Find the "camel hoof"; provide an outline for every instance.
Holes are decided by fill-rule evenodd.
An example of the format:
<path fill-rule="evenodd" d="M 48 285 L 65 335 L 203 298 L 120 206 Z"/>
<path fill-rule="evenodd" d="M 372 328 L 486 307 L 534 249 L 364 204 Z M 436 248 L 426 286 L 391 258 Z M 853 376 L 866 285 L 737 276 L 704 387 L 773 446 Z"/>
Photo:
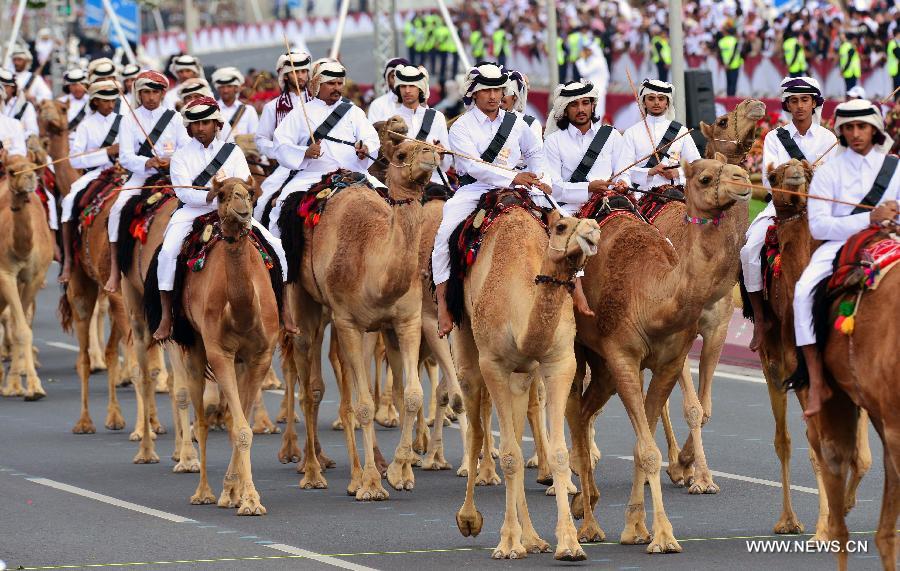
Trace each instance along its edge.
<path fill-rule="evenodd" d="M 238 509 L 237 514 L 239 516 L 258 516 L 265 515 L 267 512 L 266 508 L 260 503 L 258 499 L 252 500 L 245 500 Z"/>
<path fill-rule="evenodd" d="M 501 481 L 500 476 L 493 470 L 481 472 L 480 470 L 476 477 L 475 484 L 477 486 L 491 486 L 500 485 Z"/>
<path fill-rule="evenodd" d="M 395 489 L 399 491 L 411 491 L 414 487 L 414 479 L 411 470 L 409 470 L 409 477 L 405 477 L 403 464 L 395 461 L 388 466 L 387 473 L 387 479 L 390 485 Z"/>
<path fill-rule="evenodd" d="M 553 479 L 552 475 L 548 475 L 542 476 L 539 475 L 536 481 L 539 484 L 546 486 L 553 486 Z"/>
<path fill-rule="evenodd" d="M 0 394 L 4 397 L 10 398 L 21 397 L 25 395 L 24 389 L 20 388 L 16 389 L 4 389 Z"/>
<path fill-rule="evenodd" d="M 363 489 L 361 486 L 356 493 L 356 501 L 383 501 L 389 498 L 388 492 L 379 485 L 374 489 Z"/>
<path fill-rule="evenodd" d="M 571 562 L 582 561 L 586 560 L 586 555 L 582 548 L 578 548 L 576 549 L 566 549 L 560 552 L 555 553 L 554 557 L 556 560 L 563 561 Z"/>
<path fill-rule="evenodd" d="M 671 531 L 667 530 L 661 532 L 657 532 L 654 537 L 652 542 L 648 546 L 646 551 L 650 554 L 659 553 L 679 553 L 683 551 L 682 548 L 675 538 Z"/>
<path fill-rule="evenodd" d="M 551 547 L 549 543 L 539 537 L 535 537 L 533 540 L 523 541 L 526 551 L 533 554 L 546 553 L 551 551 Z"/>
<path fill-rule="evenodd" d="M 582 496 L 582 491 L 578 491 L 572 498 L 570 506 L 571 514 L 575 520 L 579 520 L 583 519 L 584 515 L 583 503 Z"/>
<path fill-rule="evenodd" d="M 43 389 L 39 389 L 32 392 L 26 392 L 24 395 L 24 402 L 34 402 L 42 399 L 46 397 L 46 393 Z"/>
<path fill-rule="evenodd" d="M 581 528 L 578 531 L 578 541 L 581 543 L 596 543 L 603 542 L 606 537 L 605 533 L 595 521 L 583 524 Z"/>
<path fill-rule="evenodd" d="M 193 495 L 190 500 L 192 505 L 210 505 L 216 502 L 215 497 L 210 490 L 206 492 L 199 492 Z"/>
<path fill-rule="evenodd" d="M 804 526 L 800 521 L 796 519 L 796 516 L 791 516 L 787 518 L 783 517 L 775 526 L 773 530 L 774 534 L 789 534 L 791 535 L 804 533 Z"/>
<path fill-rule="evenodd" d="M 452 465 L 445 459 L 440 457 L 436 457 L 432 456 L 423 461 L 421 466 L 423 470 L 436 471 L 452 469 Z"/>
<path fill-rule="evenodd" d="M 507 550 L 498 547 L 492 554 L 492 558 L 497 559 L 512 559 L 514 560 L 526 558 L 527 553 L 524 546 L 517 546 Z"/>
<path fill-rule="evenodd" d="M 173 468 L 173 473 L 199 473 L 200 469 L 200 465 L 198 459 L 194 459 L 186 461 L 179 461 Z"/>
<path fill-rule="evenodd" d="M 154 434 L 158 434 L 159 435 L 163 434 L 167 434 L 167 430 L 165 426 L 161 424 L 160 424 L 156 426 L 152 426 L 151 428 Z"/>
<path fill-rule="evenodd" d="M 73 428 L 72 431 L 75 434 L 92 434 L 96 433 L 96 429 L 92 421 L 88 420 L 79 421 Z"/>
<path fill-rule="evenodd" d="M 143 436 L 143 432 L 139 429 L 134 430 L 129 436 L 129 440 L 135 442 L 142 440 Z M 151 435 L 151 440 L 156 440 L 157 434 L 151 430 L 150 437 Z"/>
<path fill-rule="evenodd" d="M 462 516 L 462 509 L 456 515 L 457 526 L 464 537 L 476 537 L 481 532 L 484 520 L 482 514 L 476 510 L 474 516 Z"/>
<path fill-rule="evenodd" d="M 138 452 L 133 459 L 133 463 L 138 464 L 152 464 L 159 463 L 159 459 L 158 455 L 154 452 Z"/>
<path fill-rule="evenodd" d="M 690 485 L 689 492 L 691 494 L 717 494 L 720 490 L 718 486 L 710 479 L 701 478 L 696 480 Z"/>
<path fill-rule="evenodd" d="M 299 485 L 301 489 L 311 490 L 312 489 L 327 489 L 328 485 L 324 477 L 320 475 L 310 477 L 309 471 L 308 471 L 301 480 Z"/>
<path fill-rule="evenodd" d="M 123 418 L 119 414 L 115 414 L 107 417 L 105 424 L 105 429 L 117 431 L 123 430 L 125 426 L 125 422 Z"/>
<path fill-rule="evenodd" d="M 342 420 L 338 417 L 332 424 L 332 430 L 337 431 L 343 431 L 344 427 Z"/>

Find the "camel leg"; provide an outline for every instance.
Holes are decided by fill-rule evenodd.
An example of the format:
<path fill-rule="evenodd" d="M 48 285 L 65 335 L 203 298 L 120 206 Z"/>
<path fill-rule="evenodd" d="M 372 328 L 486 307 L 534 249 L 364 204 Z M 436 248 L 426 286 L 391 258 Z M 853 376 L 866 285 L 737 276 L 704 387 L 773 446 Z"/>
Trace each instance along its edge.
<path fill-rule="evenodd" d="M 693 466 L 694 476 L 689 484 L 689 494 L 717 494 L 720 488 L 714 482 L 706 460 L 705 451 L 702 444 L 702 424 L 703 410 L 694 388 L 693 382 L 687 360 L 684 361 L 678 381 L 683 393 L 683 412 L 690 431 L 691 447 L 685 446 L 679 458 L 679 463 L 683 466 Z M 668 403 L 667 398 L 663 404 Z"/>
<path fill-rule="evenodd" d="M 325 454 L 322 448 L 318 434 L 318 418 L 321 401 L 324 397 L 324 380 L 321 359 L 322 350 L 324 346 L 324 335 L 330 321 L 328 316 L 322 313 L 316 330 L 315 345 L 313 349 L 315 357 L 310 357 L 310 378 L 315 380 L 314 385 L 323 387 L 321 391 L 314 395 L 313 409 L 314 415 L 315 450 L 320 466 L 325 469 L 336 467 L 336 462 Z M 329 360 L 333 367 L 338 358 L 336 351 L 333 358 L 329 350 Z M 298 470 L 305 464 L 301 463 L 298 466 Z M 303 396 L 308 396 L 302 393 Z"/>
<path fill-rule="evenodd" d="M 572 499 L 571 509 L 574 518 L 584 520 L 578 531 L 578 540 L 583 543 L 605 541 L 606 535 L 592 511 L 599 498 L 599 490 L 595 490 L 594 474 L 592 466 L 589 441 L 590 437 L 589 424 L 581 413 L 582 405 L 580 382 L 580 377 L 579 382 L 575 384 L 568 398 L 565 413 L 570 429 L 572 440 L 572 446 L 571 465 L 578 474 L 582 489 Z"/>
<path fill-rule="evenodd" d="M 690 483 L 685 476 L 686 468 L 679 463 L 679 457 L 681 450 L 671 422 L 670 413 L 669 400 L 667 399 L 663 406 L 661 414 L 661 418 L 667 443 L 669 465 L 667 469 L 667 473 L 670 479 L 675 486 L 682 487 Z"/>
<path fill-rule="evenodd" d="M 359 487 L 356 492 L 357 501 L 385 500 L 390 496 L 381 484 L 381 475 L 376 466 L 374 453 L 375 435 L 372 423 L 375 411 L 375 407 L 368 384 L 368 375 L 365 367 L 367 360 L 363 352 L 363 333 L 356 329 L 351 318 L 346 318 L 335 315 L 333 321 L 333 327 L 337 331 L 341 354 L 341 362 L 347 366 L 345 373 L 349 372 L 357 398 L 356 403 L 356 416 L 361 426 L 364 439 L 364 463 Z"/>
<path fill-rule="evenodd" d="M 462 325 L 454 335 L 454 356 L 457 360 L 459 380 L 466 410 L 475 412 L 471 414 L 470 421 L 466 435 L 468 455 L 464 458 L 467 482 L 464 502 L 456 515 L 457 526 L 464 537 L 475 537 L 481 532 L 484 520 L 482 515 L 476 508 L 474 495 L 478 456 L 477 451 L 481 448 L 484 437 L 483 417 L 480 413 L 482 400 L 486 392 L 478 361 L 478 353 L 469 325 Z"/>
<path fill-rule="evenodd" d="M 338 385 L 340 402 L 338 411 L 340 420 L 343 427 L 351 474 L 349 483 L 346 491 L 349 496 L 356 496 L 356 492 L 360 488 L 362 480 L 362 469 L 356 443 L 355 428 L 359 426 L 355 416 L 353 402 L 353 394 L 350 377 L 342 372 L 340 375 L 336 374 Z M 334 356 L 333 365 L 336 371 L 344 371 L 339 357 L 340 345 L 336 332 L 332 331 L 330 346 Z M 381 475 L 387 469 L 387 462 L 381 457 L 376 445 L 375 461 L 378 470 Z M 372 336 L 366 335 L 366 341 Z"/>
<path fill-rule="evenodd" d="M 882 501 L 882 507 L 875 542 L 880 554 L 883 568 L 890 571 L 896 571 L 897 545 L 896 523 L 900 509 L 900 445 L 900 431 L 893 427 L 885 426 L 882 435 L 884 455 L 885 480 Z"/>
<path fill-rule="evenodd" d="M 173 468 L 173 472 L 180 473 L 196 473 L 200 471 L 200 462 L 191 436 L 190 413 L 190 401 L 194 401 L 192 380 L 185 361 L 185 356 L 180 348 L 175 348 L 170 354 L 173 371 L 171 376 L 172 386 L 170 393 L 174 404 L 173 419 L 175 426 L 174 444 L 175 450 L 173 456 L 178 455 L 177 463 Z M 203 417 L 204 434 L 208 434 L 208 422 L 205 414 L 198 412 L 198 417 L 195 429 L 198 441 L 201 441 L 199 431 L 200 421 L 199 416 Z M 200 392 L 199 407 L 195 402 L 195 410 L 203 412 L 203 398 L 204 380 L 200 379 L 197 383 Z M 144 388 L 145 393 L 149 391 L 152 397 L 153 385 Z M 149 338 L 151 333 L 148 331 L 144 334 Z M 211 490 L 208 495 L 213 496 Z"/>
<path fill-rule="evenodd" d="M 30 349 L 26 348 L 27 355 L 25 361 L 25 385 L 24 401 L 31 401 L 38 400 L 47 395 L 36 372 L 36 368 L 40 366 L 37 361 L 36 357 L 37 353 L 37 348 L 33 346 L 33 329 L 32 325 L 33 321 L 35 300 L 38 292 L 42 285 L 41 282 L 36 282 L 32 281 L 23 285 L 21 291 L 21 298 L 23 307 L 27 309 L 26 314 L 26 329 L 29 334 L 29 339 Z M 27 362 L 30 357 L 30 364 Z"/>
<path fill-rule="evenodd" d="M 617 391 L 627 411 L 637 438 L 634 453 L 634 472 L 631 495 L 626 510 L 626 525 L 620 537 L 620 543 L 627 544 L 649 543 L 647 553 L 672 552 L 682 552 L 681 548 L 674 536 L 671 524 L 665 513 L 660 480 L 661 454 L 653 438 L 656 420 L 645 408 L 641 392 L 642 382 L 639 369 L 626 358 L 610 358 L 607 363 L 616 381 Z M 644 481 L 649 481 L 654 511 L 652 536 L 645 526 Z M 657 387 L 659 378 L 654 375 L 647 398 L 647 407 L 655 406 L 657 416 L 670 390 L 659 391 L 664 395 L 655 394 L 653 399 L 649 393 Z M 671 374 L 669 385 L 674 384 L 675 369 Z M 648 417 L 653 418 L 651 426 Z"/>
<path fill-rule="evenodd" d="M 65 292 L 72 314 L 73 324 L 79 347 L 79 352 L 76 362 L 76 369 L 81 383 L 81 410 L 80 417 L 72 429 L 74 434 L 94 434 L 96 430 L 90 415 L 88 405 L 88 394 L 90 374 L 89 340 L 90 330 L 90 317 L 94 307 L 98 293 L 96 285 L 91 282 L 80 267 L 75 267 Z"/>
<path fill-rule="evenodd" d="M 462 427 L 466 420 L 461 417 L 462 409 L 462 401 L 458 379 L 448 340 L 438 338 L 436 319 L 433 324 L 427 323 L 423 315 L 423 338 L 428 349 L 439 366 L 441 374 L 440 379 L 436 387 L 432 387 L 433 393 L 432 401 L 437 405 L 432 417 L 435 421 L 431 427 L 431 435 L 423 464 L 425 470 L 441 469 L 452 469 L 452 465 L 445 459 L 443 442 L 444 424 L 443 420 L 448 407 L 455 411 Z M 465 432 L 462 438 L 465 444 Z"/>
<path fill-rule="evenodd" d="M 226 483 L 217 505 L 221 507 L 238 507 L 237 515 L 265 515 L 266 509 L 261 502 L 252 478 L 251 453 L 253 433 L 246 416 L 250 411 L 271 363 L 272 348 L 253 356 L 244 366 L 244 370 L 239 382 L 232 356 L 207 350 L 207 359 L 217 382 L 222 389 L 232 418 L 230 433 L 233 449 L 233 463 L 226 472 L 225 479 Z M 231 488 L 227 485 L 228 481 L 237 482 L 237 489 Z"/>
<path fill-rule="evenodd" d="M 809 444 L 808 457 L 817 483 L 818 495 L 818 513 L 815 531 L 811 539 L 813 541 L 826 542 L 831 540 L 829 529 L 829 523 L 830 511 L 827 491 L 822 467 L 824 463 L 820 457 L 821 444 L 817 421 L 806 422 L 806 436 Z M 808 387 L 795 392 L 800 404 L 801 410 L 805 410 L 808 394 Z"/>
<path fill-rule="evenodd" d="M 869 414 L 861 408 L 856 430 L 856 442 L 855 453 L 851 460 L 849 481 L 847 487 L 845 513 L 848 513 L 856 505 L 856 496 L 858 487 L 863 477 L 869 470 L 872 463 L 872 459 L 868 436 Z"/>
<path fill-rule="evenodd" d="M 171 394 L 173 382 L 167 370 L 162 345 L 155 343 L 148 348 L 148 362 L 150 377 L 150 381 L 154 386 L 154 392 L 157 394 Z M 156 399 L 152 398 L 148 410 L 151 427 L 155 434 L 165 434 L 167 431 L 166 427 L 160 423 L 158 416 L 158 411 Z M 170 398 L 170 401 L 174 403 L 174 399 Z"/>
<path fill-rule="evenodd" d="M 703 411 L 702 425 L 706 425 L 712 414 L 712 388 L 715 370 L 720 360 L 727 338 L 728 328 L 734 308 L 731 292 L 717 302 L 713 310 L 705 312 L 711 321 L 704 323 L 705 319 L 701 320 L 700 334 L 703 340 L 699 364 L 699 389 L 698 394 Z"/>
<path fill-rule="evenodd" d="M 500 455 L 498 450 L 496 456 L 494 453 L 492 425 L 493 402 L 490 394 L 486 390 L 481 399 L 480 412 L 484 435 L 482 439 L 481 454 L 478 464 L 478 471 L 475 483 L 480 486 L 491 486 L 501 484 L 501 479 L 497 473 L 494 458 Z"/>
<path fill-rule="evenodd" d="M 303 345 L 294 340 L 287 341 L 293 344 L 293 349 L 282 353 L 283 363 L 283 372 L 285 380 L 285 394 L 281 404 L 282 408 L 279 414 L 280 419 L 291 419 L 286 423 L 282 438 L 282 444 L 277 456 L 280 462 L 284 464 L 291 462 L 298 463 L 301 456 L 295 425 L 300 420 L 296 417 L 295 408 L 295 388 L 297 384 L 297 368 L 296 361 L 306 357 L 301 353 Z"/>
<path fill-rule="evenodd" d="M 423 392 L 418 372 L 419 354 L 421 343 L 421 317 L 417 314 L 405 322 L 395 323 L 393 329 L 398 341 L 402 363 L 402 370 L 394 369 L 395 383 L 407 377 L 403 392 L 401 438 L 395 451 L 394 458 L 388 468 L 387 477 L 391 486 L 398 490 L 404 489 L 408 491 L 413 489 L 415 479 L 412 468 L 420 459 L 413 449 L 413 432 L 417 417 L 423 403 Z"/>
<path fill-rule="evenodd" d="M 336 335 L 332 335 L 330 338 L 328 356 L 329 362 L 332 368 L 335 378 L 337 387 L 346 387 L 343 370 L 340 363 L 339 346 Z M 332 422 L 332 430 L 344 430 L 344 424 L 340 415 Z M 351 425 L 354 430 L 360 426 L 358 425 L 351 413 Z M 378 397 L 377 398 L 378 388 L 376 382 L 374 397 L 377 403 Z M 367 343 L 370 338 L 379 334 L 370 334 L 365 336 Z M 376 359 L 376 364 L 375 375 L 379 373 L 378 365 Z"/>
<path fill-rule="evenodd" d="M 205 359 L 201 362 L 192 355 L 188 355 L 179 350 L 170 353 L 174 373 L 173 388 L 176 394 L 181 388 L 182 379 L 189 392 L 196 418 L 194 430 L 200 450 L 199 467 L 200 478 L 197 489 L 190 499 L 191 504 L 198 505 L 208 505 L 216 502 L 216 498 L 209 484 L 207 467 L 208 437 L 208 427 L 203 400 Z M 190 428 L 187 423 L 180 428 L 185 437 L 190 443 Z M 185 458 L 184 448 L 182 448 L 181 459 Z"/>
<path fill-rule="evenodd" d="M 395 403 L 393 392 L 393 371 L 389 364 L 385 364 L 385 374 L 381 377 L 381 369 L 386 358 L 386 349 L 384 340 L 379 333 L 375 351 L 375 360 L 378 371 L 378 375 L 383 380 L 379 383 L 379 398 L 376 402 L 377 406 L 375 421 L 380 425 L 389 428 L 393 428 L 400 425 L 400 417 L 399 410 Z"/>
<path fill-rule="evenodd" d="M 421 454 L 425 454 L 428 448 L 429 443 L 428 438 L 428 425 L 426 421 L 424 407 L 420 407 L 416 417 L 416 430 L 413 448 L 416 453 Z M 434 359 L 428 358 L 421 361 L 428 375 L 431 388 L 430 406 L 436 407 L 437 388 L 439 383 L 439 371 L 437 363 Z M 433 420 L 435 414 L 434 409 L 430 411 Z M 444 417 L 440 417 L 441 425 L 444 421 Z M 443 407 L 441 407 L 441 412 L 443 415 Z"/>
<path fill-rule="evenodd" d="M 428 374 L 431 385 L 427 416 L 425 418 L 425 422 L 428 427 L 432 426 L 437 415 L 437 410 L 439 407 L 438 398 L 438 391 L 439 379 L 437 371 L 439 367 L 433 357 L 429 354 L 427 357 L 420 359 L 420 365 L 423 366 Z M 432 368 L 434 368 L 435 375 L 431 377 Z M 420 354 L 423 352 L 420 348 Z"/>
<path fill-rule="evenodd" d="M 282 376 L 284 379 L 284 386 L 285 392 L 282 399 L 276 419 L 277 424 L 286 423 L 287 419 L 288 397 L 287 390 L 291 384 L 297 382 L 296 375 L 296 371 L 291 359 L 282 354 Z M 292 422 L 299 422 L 299 418 L 295 417 Z"/>
<path fill-rule="evenodd" d="M 295 338 L 295 362 L 303 396 L 301 402 L 306 428 L 306 439 L 303 458 L 298 464 L 298 472 L 302 471 L 304 475 L 300 482 L 301 489 L 326 489 L 327 483 L 317 453 L 317 429 L 318 409 L 324 393 L 324 383 L 315 363 L 321 360 L 322 336 L 322 309 L 310 299 L 306 299 L 308 303 L 304 303 L 306 311 L 294 311 L 294 318 L 302 334 Z M 292 414 L 290 407 L 288 414 Z"/>
<path fill-rule="evenodd" d="M 537 483 L 555 488 L 547 454 L 547 437 L 546 392 L 543 379 L 538 376 L 531 385 L 529 392 L 529 398 L 527 412 L 528 421 L 534 438 L 535 456 L 526 463 L 526 467 L 536 466 L 538 468 Z M 550 491 L 548 488 L 548 496 Z"/>
<path fill-rule="evenodd" d="M 253 420 L 252 431 L 256 434 L 276 434 L 281 431 L 272 421 L 266 409 L 261 387 L 255 396 L 250 415 Z M 267 380 L 271 368 L 266 375 Z"/>
<path fill-rule="evenodd" d="M 516 491 L 517 514 L 522 531 L 522 544 L 528 553 L 550 552 L 550 544 L 539 536 L 534 527 L 528 508 L 524 485 L 524 479 L 525 475 L 524 468 L 520 470 L 521 476 L 518 480 L 519 485 Z M 519 393 L 509 391 L 512 396 L 515 433 L 514 438 L 521 445 L 532 391 L 529 387 Z M 540 375 L 532 373 L 528 375 L 521 375 L 525 382 L 529 382 L 533 385 L 537 382 L 542 382 Z"/>
<path fill-rule="evenodd" d="M 787 411 L 787 394 L 775 386 L 768 378 L 769 374 L 768 367 L 763 366 L 763 371 L 767 378 L 767 387 L 772 411 L 775 422 L 774 446 L 781 465 L 782 499 L 783 506 L 781 515 L 773 530 L 777 534 L 798 534 L 803 532 L 804 527 L 793 509 L 790 490 L 791 474 L 790 462 L 792 441 L 786 419 Z M 820 495 L 824 497 L 824 490 L 820 488 Z"/>
<path fill-rule="evenodd" d="M 105 351 L 105 355 L 107 366 L 108 394 L 107 417 L 105 423 L 105 427 L 110 430 L 122 430 L 126 426 L 117 397 L 117 386 L 120 375 L 119 346 L 129 328 L 123 298 L 119 293 L 112 297 L 107 296 L 108 302 L 108 312 L 111 321 L 110 332 Z"/>
<path fill-rule="evenodd" d="M 17 284 L 16 276 L 3 272 L 0 276 L 0 298 L 5 300 L 10 312 L 9 326 L 6 331 L 11 340 L 12 356 L 8 381 L 11 386 L 3 396 L 25 396 L 27 400 L 38 400 L 46 395 L 38 380 L 34 364 L 34 355 L 32 350 L 33 338 Z M 40 391 L 26 391 L 21 384 L 24 379 L 26 387 L 38 388 Z"/>
<path fill-rule="evenodd" d="M 90 327 L 90 338 L 89 353 L 91 361 L 91 371 L 96 372 L 108 369 L 108 364 L 103 348 L 102 340 L 105 336 L 105 331 L 104 322 L 109 310 L 109 306 L 106 295 L 101 294 L 98 298 L 91 316 Z"/>

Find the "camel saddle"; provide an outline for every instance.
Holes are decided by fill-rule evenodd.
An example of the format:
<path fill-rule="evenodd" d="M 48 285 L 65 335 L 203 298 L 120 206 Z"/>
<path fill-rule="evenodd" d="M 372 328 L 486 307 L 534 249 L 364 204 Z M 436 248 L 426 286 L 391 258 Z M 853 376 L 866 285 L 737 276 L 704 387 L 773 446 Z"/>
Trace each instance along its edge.
<path fill-rule="evenodd" d="M 449 238 L 451 271 L 447 287 L 447 299 L 448 307 L 456 323 L 460 323 L 464 309 L 463 289 L 465 277 L 469 269 L 475 262 L 487 231 L 500 216 L 516 208 L 524 210 L 531 216 L 547 231 L 549 210 L 536 205 L 527 191 L 522 189 L 494 189 L 483 194 L 476 209 L 456 228 Z"/>
<path fill-rule="evenodd" d="M 37 185 L 35 192 L 44 210 L 49 224 L 50 212 L 49 198 L 53 193 L 55 180 L 54 179 L 52 171 L 48 169 L 44 169 L 45 173 L 49 172 L 51 173 L 49 177 L 45 174 L 37 178 Z"/>
<path fill-rule="evenodd" d="M 103 209 L 106 202 L 118 195 L 118 190 L 123 184 L 128 174 L 117 167 L 113 166 L 102 171 L 100 175 L 86 186 L 75 198 L 75 208 L 79 215 L 81 231 L 90 227 L 96 217 Z"/>
<path fill-rule="evenodd" d="M 637 202 L 630 196 L 614 190 L 608 190 L 603 192 L 593 193 L 577 214 L 578 218 L 587 218 L 596 220 L 600 226 L 613 219 L 620 216 L 631 216 L 646 223 L 648 221 L 639 210 Z"/>
<path fill-rule="evenodd" d="M 171 180 L 168 174 L 157 174 L 147 179 L 145 186 L 162 186 L 166 188 L 144 188 L 139 195 L 130 199 L 122 212 L 130 212 L 130 220 L 126 228 L 127 234 L 145 244 L 147 239 L 147 234 L 155 216 L 170 200 L 177 199 L 174 189 L 166 185 L 171 185 Z M 123 229 L 120 225 L 119 235 L 121 238 Z"/>
<path fill-rule="evenodd" d="M 848 335 L 852 333 L 854 326 L 854 319 L 860 298 L 865 291 L 876 289 L 885 275 L 900 263 L 900 237 L 897 233 L 897 225 L 890 228 L 874 224 L 849 238 L 836 255 L 833 265 L 834 271 L 832 275 L 821 282 L 815 288 L 813 313 L 817 339 L 820 343 L 824 343 L 832 326 L 836 330 Z M 840 300 L 836 317 L 832 312 L 833 304 Z"/>
<path fill-rule="evenodd" d="M 673 202 L 684 202 L 685 198 L 684 189 L 684 185 L 675 185 L 667 184 L 650 189 L 651 194 L 644 194 L 638 200 L 638 208 L 645 218 L 652 224 L 662 211 L 666 208 Z"/>
<path fill-rule="evenodd" d="M 429 202 L 437 200 L 444 202 L 451 198 L 455 192 L 452 188 L 442 184 L 434 183 L 430 183 L 425 187 L 421 201 L 423 205 Z"/>
<path fill-rule="evenodd" d="M 353 185 L 363 185 L 375 189 L 363 173 L 354 172 L 347 169 L 338 169 L 338 170 L 325 174 L 320 181 L 312 186 L 305 194 L 300 194 L 303 198 L 295 208 L 296 214 L 305 221 L 307 225 L 314 226 L 318 224 L 327 204 L 330 199 L 343 190 Z"/>

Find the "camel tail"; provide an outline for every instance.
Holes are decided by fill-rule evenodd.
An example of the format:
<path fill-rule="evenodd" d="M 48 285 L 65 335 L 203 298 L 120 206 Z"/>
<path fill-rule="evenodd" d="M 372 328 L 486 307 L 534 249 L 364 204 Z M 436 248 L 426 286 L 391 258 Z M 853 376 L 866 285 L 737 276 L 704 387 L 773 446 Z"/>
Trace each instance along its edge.
<path fill-rule="evenodd" d="M 289 362 L 293 360 L 294 352 L 294 346 L 291 335 L 282 330 L 279 341 L 280 349 L 283 361 Z"/>
<path fill-rule="evenodd" d="M 58 313 L 61 326 L 64 332 L 68 333 L 72 333 L 73 329 L 73 313 L 72 308 L 67 296 L 67 290 L 64 285 L 58 306 Z"/>

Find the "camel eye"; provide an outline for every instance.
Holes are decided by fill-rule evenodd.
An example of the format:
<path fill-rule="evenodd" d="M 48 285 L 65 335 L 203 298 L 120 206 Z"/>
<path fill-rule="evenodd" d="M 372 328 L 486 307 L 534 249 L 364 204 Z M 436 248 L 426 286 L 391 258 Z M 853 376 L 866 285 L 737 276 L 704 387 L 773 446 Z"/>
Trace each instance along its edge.
<path fill-rule="evenodd" d="M 727 118 L 724 118 L 718 121 L 718 126 L 723 128 L 727 126 L 728 122 Z"/>
<path fill-rule="evenodd" d="M 555 230 L 557 234 L 562 234 L 564 233 L 566 229 L 566 225 L 563 223 L 558 223 L 556 226 Z"/>
<path fill-rule="evenodd" d="M 406 158 L 406 153 L 399 153 L 398 156 L 398 158 L 401 162 L 405 160 Z"/>
<path fill-rule="evenodd" d="M 700 182 L 705 185 L 710 183 L 712 179 L 712 177 L 708 175 L 705 175 L 700 178 Z"/>

